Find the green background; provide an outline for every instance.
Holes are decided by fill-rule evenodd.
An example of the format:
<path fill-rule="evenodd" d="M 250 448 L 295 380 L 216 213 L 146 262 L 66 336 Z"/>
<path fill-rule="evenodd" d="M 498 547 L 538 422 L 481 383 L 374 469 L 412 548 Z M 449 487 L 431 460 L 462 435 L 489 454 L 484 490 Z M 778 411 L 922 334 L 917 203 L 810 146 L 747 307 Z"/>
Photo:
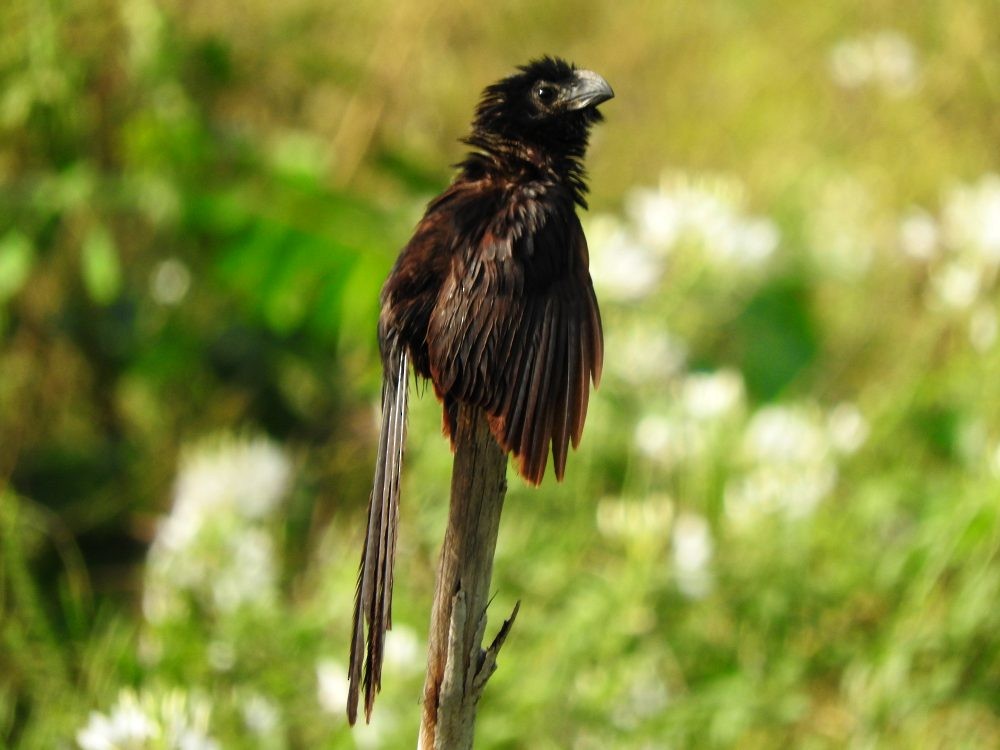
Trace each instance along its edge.
<path fill-rule="evenodd" d="M 988 0 L 925 2 L 421 2 L 6 0 L 0 5 L 0 743 L 27 748 L 86 746 L 81 730 L 135 697 L 154 725 L 176 708 L 220 747 L 408 747 L 414 743 L 437 546 L 442 537 L 451 462 L 432 392 L 414 400 L 403 495 L 393 648 L 372 727 L 351 731 L 330 697 L 343 687 L 353 589 L 374 451 L 379 371 L 375 337 L 378 289 L 427 200 L 448 183 L 479 90 L 535 55 L 559 54 L 601 73 L 616 90 L 590 148 L 591 212 L 584 218 L 605 322 L 607 371 L 563 484 L 530 489 L 512 475 L 497 555 L 490 629 L 521 599 L 521 612 L 481 707 L 477 746 L 503 748 L 987 747 L 1000 745 L 1000 460 L 996 280 L 1000 257 L 1000 5 Z M 201 454 L 210 463 L 264 435 L 289 474 L 270 513 L 246 515 L 238 495 L 180 558 L 146 558 L 187 486 L 177 481 Z M 272 576 L 241 606 L 221 606 L 212 588 L 239 556 L 226 544 L 251 529 L 241 553 L 266 548 Z M 149 593 L 167 589 L 186 604 L 166 619 L 150 616 Z M 166 730 L 130 747 L 175 747 Z M 182 581 L 175 566 L 187 554 L 200 574 Z"/>

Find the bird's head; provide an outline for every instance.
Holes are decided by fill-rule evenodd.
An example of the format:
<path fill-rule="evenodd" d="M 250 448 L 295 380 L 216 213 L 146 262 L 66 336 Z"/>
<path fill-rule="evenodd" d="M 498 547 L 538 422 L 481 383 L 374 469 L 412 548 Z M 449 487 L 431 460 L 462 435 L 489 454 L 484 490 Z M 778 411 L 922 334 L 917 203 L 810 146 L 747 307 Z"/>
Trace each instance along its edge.
<path fill-rule="evenodd" d="M 515 142 L 532 146 L 557 156 L 582 157 L 586 147 L 590 127 L 603 119 L 596 106 L 614 97 L 614 91 L 598 73 L 580 69 L 560 58 L 544 57 L 519 68 L 518 72 L 486 88 L 476 111 L 471 142 L 481 146 L 493 143 Z"/>

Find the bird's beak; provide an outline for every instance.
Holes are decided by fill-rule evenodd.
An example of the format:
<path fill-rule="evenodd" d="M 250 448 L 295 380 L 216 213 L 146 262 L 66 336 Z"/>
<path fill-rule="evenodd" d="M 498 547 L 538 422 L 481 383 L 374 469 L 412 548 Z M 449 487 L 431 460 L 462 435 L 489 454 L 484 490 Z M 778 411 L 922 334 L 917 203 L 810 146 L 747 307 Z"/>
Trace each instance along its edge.
<path fill-rule="evenodd" d="M 614 97 L 614 93 L 611 87 L 603 77 L 596 73 L 588 70 L 577 70 L 575 74 L 575 80 L 568 89 L 565 99 L 569 110 L 577 110 L 595 106 Z"/>

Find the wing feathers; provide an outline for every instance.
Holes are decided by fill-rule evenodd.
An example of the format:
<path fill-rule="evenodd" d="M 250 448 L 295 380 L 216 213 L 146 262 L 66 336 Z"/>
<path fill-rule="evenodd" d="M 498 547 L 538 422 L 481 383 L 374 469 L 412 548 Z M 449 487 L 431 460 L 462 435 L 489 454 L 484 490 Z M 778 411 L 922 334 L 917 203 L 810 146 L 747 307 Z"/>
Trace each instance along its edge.
<path fill-rule="evenodd" d="M 480 253 L 474 248 L 456 256 L 430 319 L 427 335 L 430 369 L 438 396 L 447 404 L 460 401 L 476 404 L 486 410 L 494 436 L 517 460 L 518 470 L 526 480 L 537 485 L 543 478 L 550 450 L 557 479 L 563 478 L 569 445 L 579 445 L 588 406 L 590 382 L 598 383 L 603 361 L 603 343 L 600 317 L 587 266 L 587 250 L 582 231 L 574 215 L 574 222 L 552 221 L 536 234 L 526 233 L 505 246 L 497 231 L 483 235 L 493 251 Z M 513 243 L 513 252 L 500 251 Z M 452 427 L 446 417 L 445 432 Z M 531 255 L 526 253 L 529 238 Z"/>
<path fill-rule="evenodd" d="M 557 377 L 553 378 L 550 400 L 553 405 L 553 423 L 552 442 L 554 470 L 558 481 L 563 478 L 568 450 L 569 420 L 574 389 L 573 376 L 573 343 L 574 333 L 578 328 L 574 316 L 571 314 L 566 316 L 566 326 L 557 326 L 558 339 L 553 354 L 553 360 L 560 369 Z M 560 304 L 568 306 L 568 302 L 560 297 Z M 564 387 L 560 390 L 562 382 Z"/>
<path fill-rule="evenodd" d="M 520 450 L 514 451 L 520 460 L 520 469 L 523 476 L 534 484 L 540 483 L 544 471 L 551 432 L 548 428 L 552 405 L 546 400 L 550 370 L 548 366 L 548 358 L 551 344 L 553 317 L 548 310 L 543 310 L 539 346 L 532 365 L 532 383 L 524 422 L 527 429 L 521 435 Z"/>

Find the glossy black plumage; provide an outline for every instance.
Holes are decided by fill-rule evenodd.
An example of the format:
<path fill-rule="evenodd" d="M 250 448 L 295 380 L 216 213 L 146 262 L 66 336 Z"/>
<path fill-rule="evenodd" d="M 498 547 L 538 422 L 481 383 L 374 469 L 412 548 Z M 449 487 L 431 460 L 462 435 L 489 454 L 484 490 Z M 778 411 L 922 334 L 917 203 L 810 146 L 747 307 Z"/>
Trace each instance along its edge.
<path fill-rule="evenodd" d="M 354 724 L 362 681 L 367 718 L 380 685 L 385 630 L 391 625 L 392 572 L 399 504 L 399 478 L 405 435 L 408 364 L 420 376 L 431 380 L 444 409 L 444 431 L 451 437 L 458 403 L 468 402 L 484 409 L 497 442 L 515 457 L 519 473 L 531 484 L 540 483 L 551 451 L 557 480 L 563 477 L 570 442 L 576 448 L 582 434 L 591 385 L 599 382 L 603 359 L 601 320 L 589 273 L 587 244 L 574 206 L 586 207 L 583 159 L 591 126 L 602 119 L 595 107 L 614 95 L 602 77 L 557 59 L 543 57 L 483 91 L 467 144 L 473 147 L 449 188 L 429 205 L 411 240 L 403 249 L 382 290 L 379 338 L 383 364 L 383 415 L 366 538 L 359 577 L 352 638 L 348 716 Z"/>

